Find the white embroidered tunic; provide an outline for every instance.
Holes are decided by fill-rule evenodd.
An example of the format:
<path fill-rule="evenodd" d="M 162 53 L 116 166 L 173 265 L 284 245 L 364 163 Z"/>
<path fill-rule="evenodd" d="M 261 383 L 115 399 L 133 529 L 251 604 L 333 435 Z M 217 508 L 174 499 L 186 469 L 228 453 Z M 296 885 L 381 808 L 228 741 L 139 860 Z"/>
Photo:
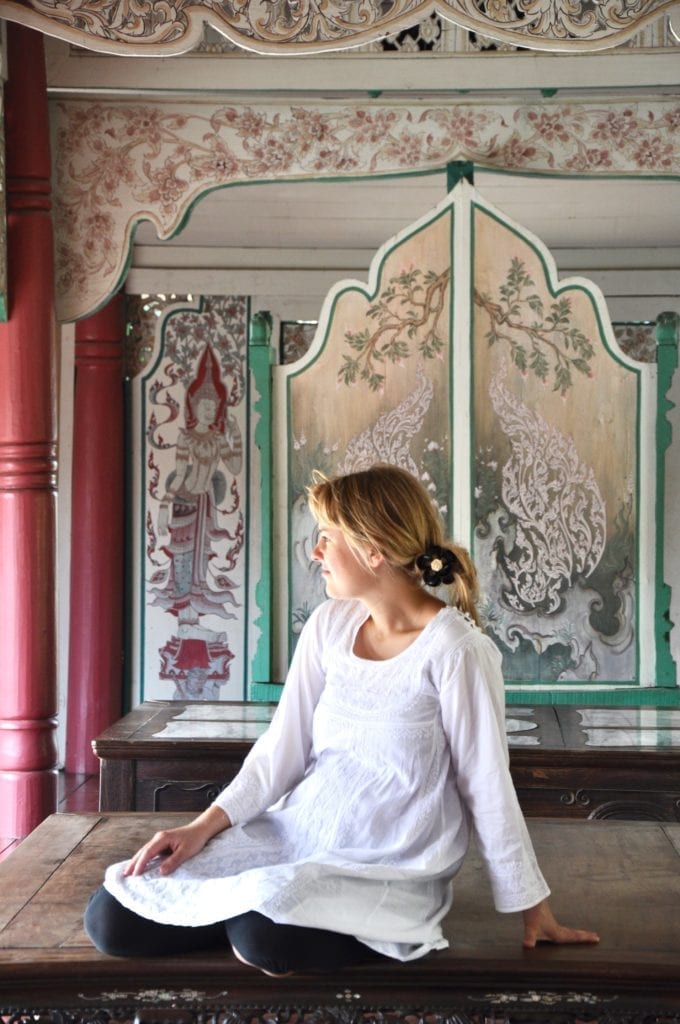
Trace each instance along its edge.
<path fill-rule="evenodd" d="M 123 878 L 123 863 L 108 868 L 104 885 L 124 906 L 151 920 L 195 927 L 255 909 L 275 921 L 353 934 L 370 948 L 401 960 L 410 960 L 447 945 L 439 925 L 451 906 L 454 876 L 462 864 L 473 827 L 491 882 L 497 911 L 522 911 L 536 904 L 550 892 L 539 870 L 509 772 L 500 656 L 492 641 L 455 609 L 443 608 L 403 652 L 385 661 L 362 660 L 353 653 L 356 634 L 367 616 L 366 607 L 357 600 L 329 600 L 316 609 L 301 633 L 280 703 L 267 732 L 256 742 L 237 777 L 215 800 L 234 823 L 171 874 L 163 878 L 153 864 L 142 876 Z"/>

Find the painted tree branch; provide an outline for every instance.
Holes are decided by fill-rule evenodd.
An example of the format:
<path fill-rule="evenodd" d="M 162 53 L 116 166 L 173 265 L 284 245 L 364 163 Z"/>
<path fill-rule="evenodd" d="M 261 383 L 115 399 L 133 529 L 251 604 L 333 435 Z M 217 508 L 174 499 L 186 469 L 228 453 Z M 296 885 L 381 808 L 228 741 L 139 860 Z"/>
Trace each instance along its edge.
<path fill-rule="evenodd" d="M 571 302 L 566 296 L 557 297 L 546 314 L 541 297 L 534 292 L 525 295 L 525 290 L 536 286 L 520 260 L 514 257 L 497 301 L 487 294 L 474 290 L 474 303 L 486 313 L 490 321 L 490 328 L 486 335 L 489 345 L 502 342 L 508 345 L 513 363 L 523 374 L 530 370 L 546 384 L 552 371 L 554 375 L 553 389 L 564 396 L 573 384 L 572 370 L 592 377 L 590 361 L 595 353 L 592 344 L 579 328 L 571 325 Z M 530 350 L 523 343 L 529 340 Z"/>
<path fill-rule="evenodd" d="M 367 318 L 377 321 L 378 326 L 372 333 L 368 327 L 356 332 L 345 332 L 345 341 L 358 354 L 354 355 L 344 354 L 337 381 L 349 386 L 361 380 L 366 382 L 371 390 L 378 391 L 383 389 L 386 377 L 381 367 L 388 363 L 400 366 L 411 354 L 411 342 L 417 342 L 417 350 L 424 358 L 431 359 L 437 357 L 444 347 L 444 340 L 439 331 L 440 322 L 450 279 L 450 268 L 438 274 L 433 271 L 410 270 L 392 277 L 376 302 L 367 311 Z"/>

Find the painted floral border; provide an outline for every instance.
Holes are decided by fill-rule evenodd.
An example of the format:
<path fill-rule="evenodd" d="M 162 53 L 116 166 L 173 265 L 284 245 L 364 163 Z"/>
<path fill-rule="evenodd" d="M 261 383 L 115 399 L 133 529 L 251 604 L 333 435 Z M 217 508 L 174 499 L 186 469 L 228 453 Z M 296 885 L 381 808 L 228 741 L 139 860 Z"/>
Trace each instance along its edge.
<path fill-rule="evenodd" d="M 677 0 L 552 0 L 548 3 L 543 0 L 386 0 L 379 4 L 366 0 L 284 0 L 272 4 L 262 0 L 235 0 L 227 5 L 220 0 L 150 0 L 142 5 L 131 0 L 65 0 L 57 5 L 51 0 L 0 0 L 0 14 L 82 46 L 123 54 L 183 53 L 199 42 L 204 21 L 240 47 L 260 53 L 307 53 L 348 48 L 408 29 L 434 12 L 465 29 L 508 43 L 543 50 L 592 51 L 621 44 L 636 34 L 646 23 L 677 5 Z"/>
<path fill-rule="evenodd" d="M 456 160 L 470 161 L 477 166 L 538 175 L 680 178 L 680 102 L 674 97 L 647 102 L 549 103 L 517 105 L 423 105 L 376 104 L 237 105 L 56 101 L 51 108 L 54 131 L 54 207 L 58 318 L 64 322 L 82 318 L 102 304 L 124 278 L 135 223 L 150 219 L 163 240 L 178 231 L 195 201 L 216 187 L 245 183 L 399 175 L 439 169 Z"/>

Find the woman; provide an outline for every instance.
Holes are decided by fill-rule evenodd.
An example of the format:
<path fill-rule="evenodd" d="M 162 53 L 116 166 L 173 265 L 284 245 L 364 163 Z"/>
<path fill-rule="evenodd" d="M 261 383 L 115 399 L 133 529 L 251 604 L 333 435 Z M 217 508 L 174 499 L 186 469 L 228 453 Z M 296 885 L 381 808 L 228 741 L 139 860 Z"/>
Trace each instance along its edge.
<path fill-rule="evenodd" d="M 333 969 L 377 954 L 408 961 L 447 945 L 440 927 L 453 899 L 451 881 L 462 864 L 472 828 L 490 875 L 497 910 L 524 913 L 524 942 L 597 942 L 596 934 L 558 925 L 547 902 L 548 888 L 538 868 L 508 769 L 500 655 L 478 626 L 475 606 L 476 574 L 467 552 L 444 539 L 442 526 L 424 489 L 407 472 L 386 465 L 378 467 L 330 480 L 318 476 L 307 495 L 320 532 L 313 556 L 320 564 L 329 600 L 314 611 L 300 636 L 279 707 L 268 731 L 255 745 L 236 779 L 190 825 L 158 833 L 127 862 L 111 867 L 86 916 L 86 927 L 98 948 L 131 955 L 229 943 L 238 958 L 273 975 L 301 969 Z M 433 589 L 448 585 L 452 603 L 447 606 Z"/>

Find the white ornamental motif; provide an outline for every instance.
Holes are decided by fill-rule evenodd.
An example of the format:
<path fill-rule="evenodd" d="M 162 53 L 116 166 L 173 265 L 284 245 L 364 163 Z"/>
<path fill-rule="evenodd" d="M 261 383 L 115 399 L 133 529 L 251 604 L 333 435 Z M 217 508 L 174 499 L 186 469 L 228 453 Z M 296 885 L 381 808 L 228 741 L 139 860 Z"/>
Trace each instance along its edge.
<path fill-rule="evenodd" d="M 338 468 L 339 475 L 366 469 L 378 462 L 388 463 L 406 469 L 417 477 L 421 474 L 410 452 L 410 441 L 420 430 L 433 397 L 433 384 L 425 374 L 421 364 L 416 365 L 417 384 L 400 404 L 380 415 L 374 424 L 350 440 L 347 446 L 344 461 Z"/>
<path fill-rule="evenodd" d="M 514 544 L 508 551 L 500 541 L 496 550 L 498 561 L 511 585 L 503 594 L 510 606 L 519 611 L 539 610 L 548 613 L 556 612 L 562 604 L 562 595 L 578 575 L 587 579 L 603 555 L 606 538 L 606 510 L 593 470 L 582 462 L 573 441 L 519 401 L 504 384 L 504 367 L 490 383 L 489 394 L 501 427 L 511 444 L 511 454 L 502 471 L 502 503 L 513 518 Z"/>

